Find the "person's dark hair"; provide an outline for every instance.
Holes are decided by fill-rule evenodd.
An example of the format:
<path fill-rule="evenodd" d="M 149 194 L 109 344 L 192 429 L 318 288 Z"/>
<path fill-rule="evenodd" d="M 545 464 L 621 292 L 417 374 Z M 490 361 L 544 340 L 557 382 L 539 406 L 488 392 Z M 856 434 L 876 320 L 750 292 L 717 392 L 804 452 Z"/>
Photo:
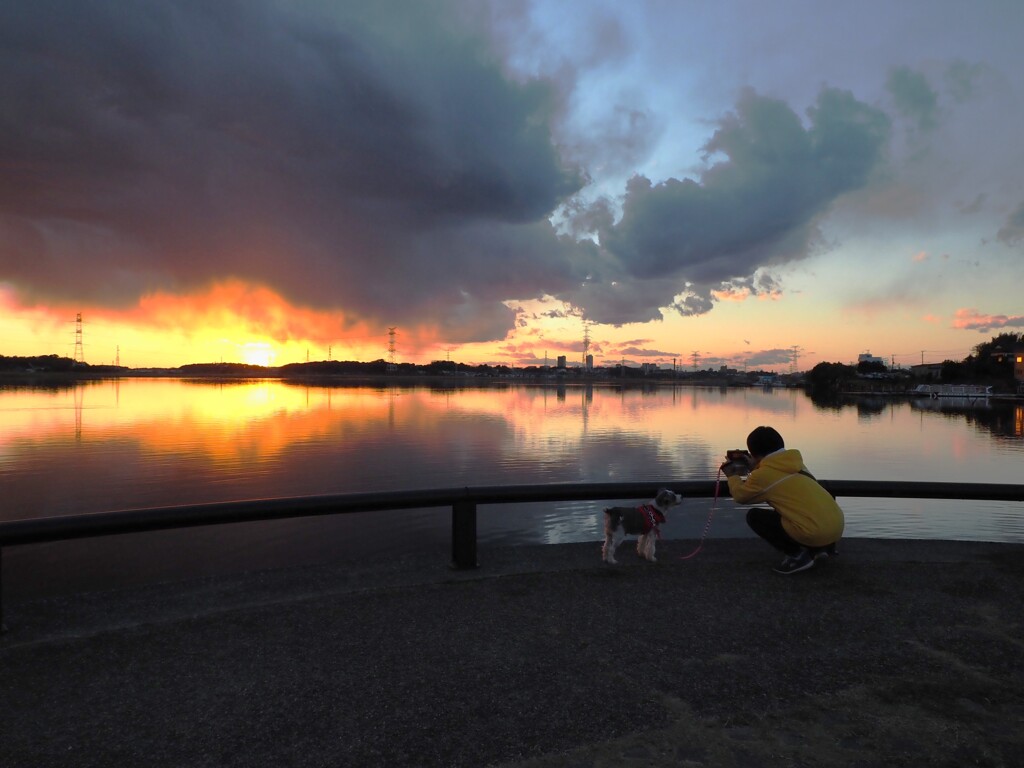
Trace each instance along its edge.
<path fill-rule="evenodd" d="M 774 428 L 767 426 L 759 426 L 750 433 L 747 438 L 747 447 L 749 452 L 753 455 L 762 457 L 772 453 L 785 447 L 783 438 Z"/>

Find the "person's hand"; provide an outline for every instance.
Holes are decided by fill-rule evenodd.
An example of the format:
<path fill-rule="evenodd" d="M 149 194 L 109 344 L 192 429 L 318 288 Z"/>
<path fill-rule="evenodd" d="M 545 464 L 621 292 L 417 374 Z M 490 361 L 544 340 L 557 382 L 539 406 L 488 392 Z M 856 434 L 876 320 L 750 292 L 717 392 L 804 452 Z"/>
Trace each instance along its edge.
<path fill-rule="evenodd" d="M 727 461 L 721 465 L 720 469 L 727 478 L 735 475 L 741 475 L 745 472 L 745 468 L 740 465 L 736 462 L 731 461 Z"/>

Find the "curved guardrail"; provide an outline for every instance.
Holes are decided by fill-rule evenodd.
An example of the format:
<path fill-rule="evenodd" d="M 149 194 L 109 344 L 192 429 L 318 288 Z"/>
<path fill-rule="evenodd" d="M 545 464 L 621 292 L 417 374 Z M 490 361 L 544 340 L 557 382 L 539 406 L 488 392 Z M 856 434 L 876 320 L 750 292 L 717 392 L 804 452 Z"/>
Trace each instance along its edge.
<path fill-rule="evenodd" d="M 623 483 L 580 483 L 470 487 L 262 499 L 116 511 L 79 515 L 26 519 L 0 523 L 0 616 L 2 620 L 2 552 L 4 547 L 119 534 L 350 513 L 450 506 L 452 510 L 452 567 L 461 569 L 477 567 L 477 507 L 482 504 L 533 503 L 564 501 L 641 499 L 652 498 L 659 488 L 670 488 L 688 498 L 709 498 L 716 495 L 729 496 L 725 481 L 694 481 L 666 480 Z M 821 480 L 821 484 L 835 497 L 856 497 L 1024 501 L 1024 484 L 935 483 L 921 482 Z"/>

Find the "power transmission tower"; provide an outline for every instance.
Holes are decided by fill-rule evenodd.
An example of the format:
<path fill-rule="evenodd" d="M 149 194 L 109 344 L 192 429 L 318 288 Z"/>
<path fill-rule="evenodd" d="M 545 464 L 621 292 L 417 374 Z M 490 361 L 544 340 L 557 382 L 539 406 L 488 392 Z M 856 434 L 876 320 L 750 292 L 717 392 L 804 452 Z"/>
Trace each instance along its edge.
<path fill-rule="evenodd" d="M 388 370 L 395 370 L 397 366 L 396 361 L 396 333 L 397 327 L 389 327 L 388 330 L 389 339 L 388 352 Z"/>
<path fill-rule="evenodd" d="M 582 362 L 585 367 L 586 365 L 590 344 L 589 327 L 584 319 L 584 332 L 583 341 Z"/>
<path fill-rule="evenodd" d="M 797 371 L 797 368 L 800 350 L 802 352 L 802 348 L 798 346 L 794 346 L 789 349 L 791 349 L 791 360 L 790 373 L 794 375 Z"/>
<path fill-rule="evenodd" d="M 693 366 L 695 373 L 698 369 L 700 358 L 700 352 L 695 351 L 691 353 L 691 357 L 693 361 Z"/>
<path fill-rule="evenodd" d="M 83 334 L 83 324 L 81 311 L 76 316 L 75 344 L 74 353 L 74 363 L 84 363 Z"/>

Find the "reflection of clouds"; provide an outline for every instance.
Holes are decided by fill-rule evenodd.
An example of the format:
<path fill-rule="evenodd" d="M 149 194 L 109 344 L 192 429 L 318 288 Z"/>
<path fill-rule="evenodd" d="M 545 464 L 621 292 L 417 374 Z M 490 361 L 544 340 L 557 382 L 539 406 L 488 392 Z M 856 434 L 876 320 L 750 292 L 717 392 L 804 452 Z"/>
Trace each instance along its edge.
<path fill-rule="evenodd" d="M 451 486 L 711 477 L 723 448 L 743 439 L 747 424 L 729 425 L 738 413 L 763 411 L 776 400 L 741 392 L 739 412 L 735 395 L 653 388 L 567 388 L 565 398 L 551 388 L 461 389 L 442 392 L 421 388 L 312 387 L 276 382 L 190 382 L 146 379 L 105 382 L 46 392 L 16 390 L 2 394 L 3 449 L 12 467 L 11 494 L 14 507 L 24 516 L 261 497 Z M 84 400 L 84 428 L 89 449 L 75 452 L 65 441 L 74 433 L 74 398 Z M 44 455 L 43 481 L 19 471 L 28 451 Z"/>
<path fill-rule="evenodd" d="M 740 447 L 751 428 L 766 422 L 778 427 L 789 446 L 801 449 L 812 472 L 823 478 L 1003 482 L 1009 470 L 973 434 L 1000 435 L 1005 451 L 1021 451 L 1022 409 L 995 405 L 958 414 L 922 414 L 905 403 L 888 404 L 884 418 L 859 419 L 856 405 L 822 412 L 800 391 L 657 388 L 567 388 L 563 399 L 551 388 L 530 387 L 436 390 L 422 388 L 308 387 L 271 381 L 223 384 L 124 380 L 117 389 L 109 382 L 83 387 L 83 442 L 74 445 L 74 390 L 39 392 L 19 390 L 0 392 L 0 459 L 4 464 L 9 514 L 23 517 L 247 498 L 444 487 L 574 482 L 712 480 L 725 449 Z M 550 535 L 589 538 L 591 523 L 563 519 L 562 507 L 552 505 L 528 516 L 529 524 L 549 525 L 546 514 L 555 514 Z M 506 509 L 507 529 L 513 536 L 516 516 Z"/>

